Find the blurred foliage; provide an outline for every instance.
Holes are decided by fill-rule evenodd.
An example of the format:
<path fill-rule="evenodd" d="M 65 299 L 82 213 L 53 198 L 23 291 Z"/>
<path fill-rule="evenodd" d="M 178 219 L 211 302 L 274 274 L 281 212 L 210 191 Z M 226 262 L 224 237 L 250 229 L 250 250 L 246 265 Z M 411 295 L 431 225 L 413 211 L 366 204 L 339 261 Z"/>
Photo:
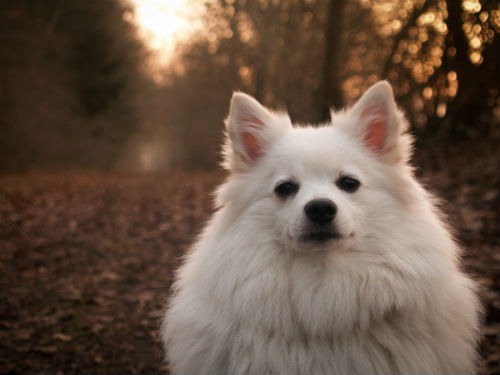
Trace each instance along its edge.
<path fill-rule="evenodd" d="M 452 141 L 460 139 L 500 140 L 500 36 L 500 0 L 197 0 L 205 9 L 201 31 L 186 43 L 179 45 L 172 63 L 164 69 L 162 81 L 155 81 L 143 62 L 147 52 L 138 39 L 133 25 L 127 21 L 133 10 L 121 0 L 101 0 L 97 2 L 52 0 L 4 0 L 0 12 L 0 107 L 0 170 L 16 170 L 20 168 L 62 166 L 158 170 L 174 167 L 209 167 L 216 163 L 221 134 L 231 92 L 236 89 L 248 92 L 267 105 L 288 110 L 293 120 L 300 123 L 327 122 L 330 107 L 338 108 L 352 103 L 370 85 L 380 79 L 388 79 L 394 87 L 397 98 L 421 139 Z"/>
<path fill-rule="evenodd" d="M 499 75 L 500 49 L 500 1 L 410 0 L 359 0 L 355 1 L 283 0 L 213 0 L 204 2 L 206 8 L 203 33 L 179 49 L 177 58 L 168 71 L 166 92 L 171 92 L 169 103 L 191 103 L 192 111 L 178 111 L 175 123 L 180 124 L 178 137 L 189 151 L 185 156 L 191 164 L 198 165 L 200 161 L 212 164 L 215 157 L 201 158 L 199 154 L 213 156 L 221 120 L 227 110 L 231 90 L 244 90 L 271 107 L 286 108 L 294 121 L 304 123 L 328 121 L 330 107 L 338 108 L 352 103 L 370 85 L 380 79 L 388 79 L 394 87 L 398 102 L 406 111 L 420 138 L 449 141 L 460 139 L 500 139 L 500 79 Z"/>
<path fill-rule="evenodd" d="M 120 145 L 125 142 L 138 125 L 134 103 L 138 88 L 145 84 L 146 79 L 141 76 L 139 65 L 144 53 L 141 43 L 135 36 L 135 30 L 121 18 L 125 8 L 120 2 L 113 0 L 86 1 L 82 0 L 3 0 L 0 9 L 0 134 L 0 170 L 14 171 L 26 169 L 34 166 L 41 168 L 107 168 L 113 163 Z"/>

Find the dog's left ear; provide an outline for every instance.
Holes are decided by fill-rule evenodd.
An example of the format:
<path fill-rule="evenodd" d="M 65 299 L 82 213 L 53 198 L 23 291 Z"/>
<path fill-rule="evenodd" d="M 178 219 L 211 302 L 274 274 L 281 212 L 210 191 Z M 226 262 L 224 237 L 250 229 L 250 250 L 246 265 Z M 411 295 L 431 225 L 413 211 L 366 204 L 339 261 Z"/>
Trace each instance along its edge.
<path fill-rule="evenodd" d="M 409 136 L 403 134 L 407 129 L 407 123 L 403 115 L 396 105 L 392 89 L 390 85 L 387 81 L 380 81 L 369 88 L 349 111 L 358 122 L 351 131 L 355 132 L 357 137 L 361 137 L 363 143 L 368 148 L 378 157 L 388 162 L 406 161 L 409 151 L 411 140 Z"/>
<path fill-rule="evenodd" d="M 271 112 L 252 97 L 240 92 L 235 92 L 232 97 L 231 101 L 229 114 L 226 122 L 227 140 L 224 148 L 225 160 L 224 166 L 231 171 L 244 171 L 255 166 L 258 162 L 265 154 L 270 146 L 286 127 L 291 127 L 291 123 L 289 117 L 285 114 Z"/>

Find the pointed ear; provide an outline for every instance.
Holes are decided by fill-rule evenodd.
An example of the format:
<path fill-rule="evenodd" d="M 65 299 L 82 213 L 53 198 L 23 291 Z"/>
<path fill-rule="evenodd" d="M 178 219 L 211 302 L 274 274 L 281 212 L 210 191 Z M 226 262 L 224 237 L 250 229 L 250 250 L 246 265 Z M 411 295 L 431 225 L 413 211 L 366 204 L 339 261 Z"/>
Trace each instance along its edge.
<path fill-rule="evenodd" d="M 287 116 L 279 115 L 271 112 L 252 97 L 243 93 L 237 92 L 232 95 L 229 114 L 226 121 L 227 139 L 224 151 L 225 155 L 225 166 L 230 170 L 237 170 L 246 169 L 255 165 L 261 157 L 263 157 L 269 147 L 277 136 L 287 119 L 290 121 Z"/>
<path fill-rule="evenodd" d="M 388 160 L 394 160 L 404 158 L 410 142 L 409 136 L 404 142 L 399 142 L 402 138 L 402 133 L 407 130 L 407 125 L 404 117 L 397 107 L 391 87 L 387 81 L 380 81 L 369 88 L 352 108 L 349 112 L 354 116 L 357 137 L 360 137 L 365 146 L 378 156 Z M 408 143 L 407 146 L 400 143 Z"/>

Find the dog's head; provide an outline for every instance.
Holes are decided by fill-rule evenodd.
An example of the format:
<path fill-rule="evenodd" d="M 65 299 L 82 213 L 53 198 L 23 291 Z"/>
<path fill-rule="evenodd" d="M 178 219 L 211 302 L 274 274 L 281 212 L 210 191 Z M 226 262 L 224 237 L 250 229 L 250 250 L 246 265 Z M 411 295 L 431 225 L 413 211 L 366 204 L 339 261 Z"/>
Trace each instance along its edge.
<path fill-rule="evenodd" d="M 227 122 L 227 142 L 224 149 L 226 167 L 231 173 L 229 180 L 218 192 L 218 205 L 231 204 L 235 211 L 244 215 L 253 222 L 253 226 L 264 231 L 288 248 L 300 251 L 307 249 L 329 249 L 333 247 L 350 247 L 360 238 L 366 239 L 385 219 L 385 212 L 406 201 L 404 185 L 410 183 L 406 176 L 411 174 L 407 164 L 411 142 L 409 136 L 404 133 L 407 127 L 402 114 L 397 108 L 390 85 L 385 82 L 379 82 L 371 87 L 352 108 L 332 115 L 332 122 L 318 127 L 304 126 L 293 126 L 287 114 L 268 111 L 249 95 L 234 93 Z"/>

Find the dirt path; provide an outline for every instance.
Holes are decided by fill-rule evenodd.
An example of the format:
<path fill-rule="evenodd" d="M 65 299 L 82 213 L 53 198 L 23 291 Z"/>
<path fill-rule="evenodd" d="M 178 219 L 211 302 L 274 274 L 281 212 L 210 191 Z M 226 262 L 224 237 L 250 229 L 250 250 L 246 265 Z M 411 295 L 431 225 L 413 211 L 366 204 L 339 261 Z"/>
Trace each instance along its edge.
<path fill-rule="evenodd" d="M 0 317 L 0 372 L 79 372 L 96 371 L 155 372 L 166 371 L 162 366 L 162 352 L 158 334 L 159 317 L 178 258 L 210 210 L 210 201 L 207 192 L 211 191 L 215 178 L 208 175 L 151 177 L 130 177 L 103 175 L 37 175 L 39 176 L 5 178 L 0 181 L 0 280 L 1 284 Z"/>
<path fill-rule="evenodd" d="M 162 349 L 158 334 L 159 317 L 172 279 L 172 270 L 178 266 L 179 258 L 211 211 L 211 191 L 221 177 L 214 174 L 190 174 L 156 177 L 69 173 L 0 177 L 0 373 L 34 372 L 73 373 L 94 372 L 165 373 L 169 370 L 162 364 Z M 466 246 L 466 266 L 486 288 L 484 292 L 487 313 L 482 353 L 487 365 L 482 374 L 498 374 L 500 355 L 500 253 L 498 197 L 498 166 L 495 160 L 486 163 L 479 161 L 465 172 L 428 172 L 423 178 L 437 191 L 454 203 L 448 205 L 453 222 L 458 223 L 457 236 Z M 477 167 L 484 171 L 477 177 Z"/>

